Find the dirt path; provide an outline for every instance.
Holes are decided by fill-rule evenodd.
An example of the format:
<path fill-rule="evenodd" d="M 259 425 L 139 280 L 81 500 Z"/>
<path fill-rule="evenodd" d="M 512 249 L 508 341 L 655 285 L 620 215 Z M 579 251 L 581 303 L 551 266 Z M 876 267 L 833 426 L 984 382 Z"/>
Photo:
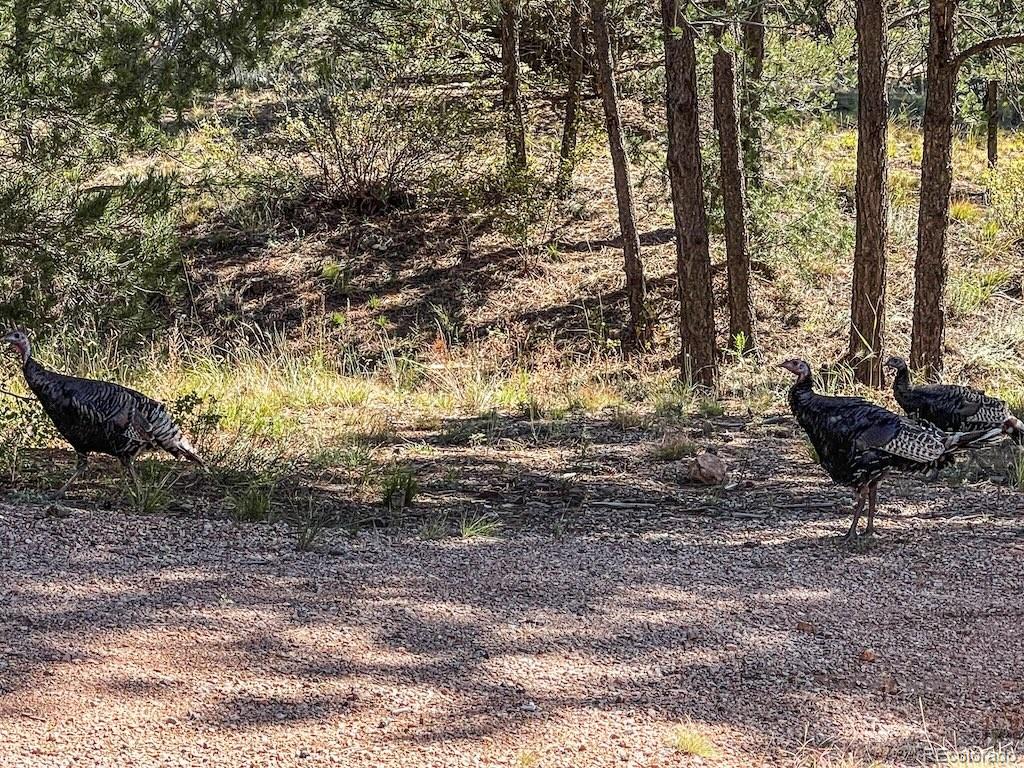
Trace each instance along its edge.
<path fill-rule="evenodd" d="M 921 765 L 940 746 L 964 748 L 999 741 L 1020 749 L 1024 728 L 1023 510 L 1020 497 L 989 485 L 956 489 L 898 480 L 884 490 L 883 539 L 856 552 L 838 547 L 834 538 L 848 522 L 826 503 L 841 498 L 796 453 L 768 481 L 748 482 L 720 503 L 740 516 L 775 487 L 774 515 L 713 518 L 583 505 L 565 525 L 511 525 L 496 539 L 424 541 L 412 534 L 329 534 L 319 553 L 298 553 L 286 528 L 76 509 L 48 514 L 45 506 L 0 506 L 0 766 L 666 766 L 708 764 L 743 766 Z M 730 457 L 739 476 L 765 477 L 754 465 L 773 452 L 756 438 L 734 443 Z M 672 739 L 679 725 L 712 741 L 719 755 L 709 761 L 680 753 Z M 800 489 L 824 503 L 799 506 Z"/>

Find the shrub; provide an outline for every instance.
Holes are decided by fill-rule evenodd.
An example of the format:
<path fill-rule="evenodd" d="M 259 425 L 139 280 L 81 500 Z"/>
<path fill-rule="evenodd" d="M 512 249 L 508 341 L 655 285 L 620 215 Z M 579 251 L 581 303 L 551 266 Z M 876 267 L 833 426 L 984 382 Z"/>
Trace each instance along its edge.
<path fill-rule="evenodd" d="M 43 446 L 56 435 L 52 423 L 38 404 L 21 401 L 0 396 L 0 477 L 7 478 L 13 483 L 17 480 L 21 456 L 26 448 Z"/>
<path fill-rule="evenodd" d="M 459 135 L 460 111 L 435 99 L 421 98 L 414 90 L 398 84 L 396 76 L 372 84 L 341 80 L 296 94 L 290 105 L 292 117 L 287 126 L 293 149 L 312 163 L 319 192 L 330 199 L 344 201 L 364 207 L 415 207 L 417 192 L 432 188 L 438 175 L 449 173 L 466 148 Z"/>

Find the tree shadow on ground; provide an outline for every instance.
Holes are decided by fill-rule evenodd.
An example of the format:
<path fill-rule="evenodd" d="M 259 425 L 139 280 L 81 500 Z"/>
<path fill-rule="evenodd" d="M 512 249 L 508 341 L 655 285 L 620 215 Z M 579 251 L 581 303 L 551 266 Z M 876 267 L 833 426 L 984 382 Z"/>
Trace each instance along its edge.
<path fill-rule="evenodd" d="M 439 205 L 369 205 L 366 200 L 331 199 L 309 184 L 305 189 L 242 202 L 190 234 L 185 247 L 190 265 L 190 297 L 192 313 L 206 334 L 224 344 L 239 337 L 256 338 L 275 328 L 294 334 L 308 333 L 310 320 L 319 330 L 325 327 L 340 346 L 357 346 L 369 359 L 381 353 L 372 347 L 381 334 L 421 348 L 442 331 L 464 339 L 486 337 L 495 327 L 487 308 L 502 305 L 523 279 L 535 280 L 544 269 L 545 257 L 534 248 L 497 244 L 480 239 L 495 214 Z M 591 343 L 596 333 L 616 339 L 626 321 L 626 292 L 617 280 L 614 285 L 585 286 L 572 301 L 544 301 L 542 297 L 501 318 L 501 324 L 529 329 L 527 344 L 540 340 Z M 675 279 L 660 277 L 649 280 L 653 309 L 669 318 L 675 298 Z M 615 239 L 551 243 L 565 254 L 583 255 L 596 249 L 617 248 Z M 660 245 L 670 241 L 671 230 L 658 229 L 641 235 L 644 242 Z"/>
<path fill-rule="evenodd" d="M 661 496 L 642 447 L 648 437 L 580 420 L 561 437 L 564 448 L 589 429 L 590 449 L 572 454 L 576 476 L 565 486 L 561 454 L 527 461 L 513 448 L 515 424 L 504 424 L 486 445 L 460 446 L 454 454 L 415 458 L 425 477 L 457 461 L 468 476 L 466 510 L 482 507 L 507 525 L 496 536 L 428 541 L 404 534 L 333 539 L 317 553 L 296 553 L 274 527 L 77 510 L 69 517 L 47 517 L 39 508 L 1 507 L 0 641 L 9 652 L 0 676 L 6 718 L 31 700 L 30 692 L 107 662 L 109 648 L 128 649 L 129 660 L 97 695 L 129 696 L 179 713 L 196 733 L 330 728 L 345 721 L 355 741 L 380 755 L 414 744 L 478 743 L 574 722 L 620 721 L 642 711 L 659 724 L 691 720 L 732 733 L 744 747 L 790 752 L 807 744 L 857 746 L 876 759 L 917 758 L 925 742 L 919 712 L 925 710 L 934 737 L 976 744 L 1001 732 L 1020 738 L 1021 621 L 1019 499 L 986 487 L 951 489 L 898 479 L 883 489 L 883 504 L 891 512 L 884 538 L 862 549 L 836 545 L 838 492 L 832 492 L 791 441 L 768 440 L 748 425 L 720 444 L 740 483 L 730 491 L 677 487 Z M 460 507 L 428 482 L 424 505 L 432 514 Z M 983 525 L 966 515 L 925 521 L 916 515 L 970 512 L 988 510 Z M 555 530 L 549 525 L 560 502 L 570 522 Z M 696 499 L 716 509 L 712 514 L 691 515 Z M 625 500 L 652 506 L 621 508 L 597 503 Z"/>

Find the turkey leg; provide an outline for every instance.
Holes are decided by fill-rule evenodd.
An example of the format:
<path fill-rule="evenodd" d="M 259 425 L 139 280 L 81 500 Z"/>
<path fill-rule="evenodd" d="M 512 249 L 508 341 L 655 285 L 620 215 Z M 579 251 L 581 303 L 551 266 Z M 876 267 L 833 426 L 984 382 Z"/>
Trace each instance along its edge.
<path fill-rule="evenodd" d="M 868 522 L 864 533 L 869 536 L 877 534 L 874 527 L 874 518 L 877 502 L 877 483 L 873 483 L 869 486 L 868 507 Z"/>
<path fill-rule="evenodd" d="M 866 488 L 862 487 L 856 490 L 856 499 L 853 514 L 853 520 L 849 530 L 844 538 L 845 541 L 850 542 L 855 541 L 857 537 L 857 527 L 867 499 Z"/>

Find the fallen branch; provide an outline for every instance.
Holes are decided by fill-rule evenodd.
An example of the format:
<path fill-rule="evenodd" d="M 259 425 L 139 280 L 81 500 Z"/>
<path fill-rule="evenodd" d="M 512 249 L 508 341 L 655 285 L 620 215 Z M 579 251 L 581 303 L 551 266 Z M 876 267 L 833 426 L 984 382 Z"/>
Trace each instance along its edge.
<path fill-rule="evenodd" d="M 0 389 L 0 394 L 6 395 L 19 400 L 26 401 L 31 401 L 35 398 L 20 395 L 13 393 L 3 389 Z"/>

